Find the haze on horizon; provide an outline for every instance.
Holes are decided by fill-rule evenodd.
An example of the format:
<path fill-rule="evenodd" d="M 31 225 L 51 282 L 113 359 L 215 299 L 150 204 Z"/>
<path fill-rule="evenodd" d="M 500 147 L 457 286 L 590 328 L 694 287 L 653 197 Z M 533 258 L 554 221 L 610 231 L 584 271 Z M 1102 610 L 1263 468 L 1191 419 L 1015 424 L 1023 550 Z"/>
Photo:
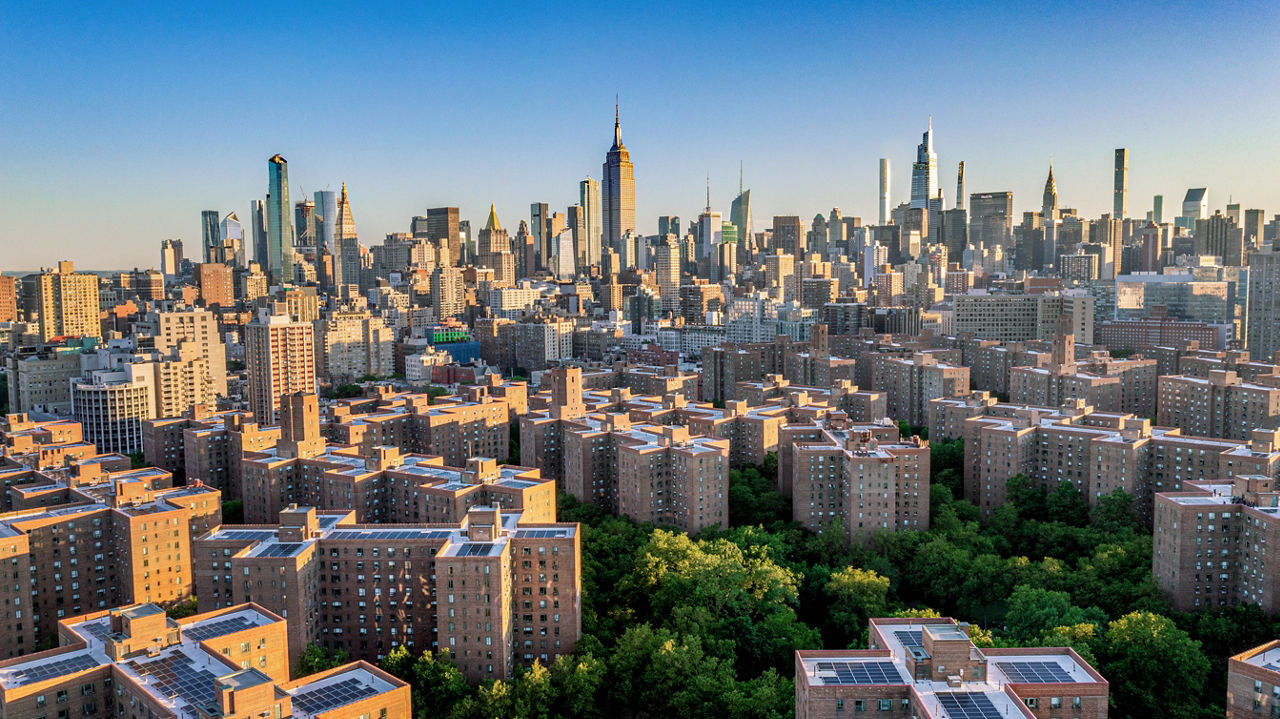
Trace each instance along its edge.
<path fill-rule="evenodd" d="M 380 12 L 359 6 L 316 3 L 287 7 L 223 3 L 214 14 L 194 17 L 181 7 L 87 7 L 67 15 L 39 6 L 0 8 L 0 118 L 0 270 L 30 269 L 71 258 L 84 270 L 156 266 L 160 240 L 172 237 L 198 243 L 200 210 L 235 211 L 246 223 L 249 201 L 267 192 L 267 158 L 278 152 L 289 161 L 292 199 L 346 182 L 361 241 L 373 245 L 431 207 L 454 205 L 478 230 L 492 201 L 504 226 L 514 229 L 538 200 L 560 211 L 577 200 L 577 181 L 599 173 L 612 136 L 613 95 L 621 94 L 622 133 L 634 163 L 639 231 L 652 234 L 662 213 L 692 219 L 703 208 L 708 174 L 713 206 L 727 214 L 742 161 L 758 228 L 776 214 L 812 215 L 836 207 L 874 223 L 879 157 L 892 160 L 894 204 L 908 198 L 910 161 L 932 114 L 941 185 L 954 203 L 956 163 L 965 160 L 967 191 L 1012 190 L 1016 212 L 1038 208 L 1050 156 L 1063 204 L 1093 218 L 1110 210 L 1113 148 L 1130 148 L 1130 213 L 1141 218 L 1157 193 L 1176 209 L 1188 187 L 1208 187 L 1211 209 L 1233 201 L 1280 213 L 1280 46 L 1269 29 L 1280 26 L 1280 4 L 1221 4 L 1209 18 L 1198 4 L 1162 4 L 906 9 L 885 3 L 829 8 L 814 4 L 712 3 L 701 6 L 427 7 Z"/>

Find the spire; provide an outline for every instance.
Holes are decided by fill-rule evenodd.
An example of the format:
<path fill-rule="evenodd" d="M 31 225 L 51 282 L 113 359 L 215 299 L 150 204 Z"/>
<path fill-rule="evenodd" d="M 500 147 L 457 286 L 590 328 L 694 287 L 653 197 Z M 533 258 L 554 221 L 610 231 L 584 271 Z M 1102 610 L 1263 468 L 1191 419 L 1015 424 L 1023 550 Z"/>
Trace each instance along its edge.
<path fill-rule="evenodd" d="M 488 231 L 502 230 L 497 217 L 494 204 L 492 202 L 491 205 L 490 212 L 484 229 Z"/>
<path fill-rule="evenodd" d="M 615 147 L 621 147 L 622 145 L 620 129 L 620 115 L 618 97 L 619 96 L 615 95 Z"/>
<path fill-rule="evenodd" d="M 345 187 L 345 180 L 341 187 L 341 196 L 342 202 L 346 203 L 347 197 L 347 193 Z"/>
<path fill-rule="evenodd" d="M 709 214 L 711 210 L 710 199 L 709 173 L 708 172 L 706 183 L 706 212 Z"/>
<path fill-rule="evenodd" d="M 740 175 L 739 192 L 740 197 L 743 190 L 743 163 L 740 159 Z"/>

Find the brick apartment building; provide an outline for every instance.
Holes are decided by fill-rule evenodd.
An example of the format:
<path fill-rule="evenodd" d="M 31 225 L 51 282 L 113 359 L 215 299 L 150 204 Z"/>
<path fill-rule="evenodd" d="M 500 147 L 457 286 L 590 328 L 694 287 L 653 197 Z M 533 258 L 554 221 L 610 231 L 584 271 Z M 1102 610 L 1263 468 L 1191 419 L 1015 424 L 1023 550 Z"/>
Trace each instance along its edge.
<path fill-rule="evenodd" d="M 1049 719 L 1076 717 L 1083 719 L 1105 719 L 1108 714 L 1109 686 L 1106 680 L 1073 650 L 1065 647 L 977 648 L 968 636 L 968 626 L 950 619 L 874 618 L 869 621 L 869 650 L 799 650 L 795 658 L 796 719 L 835 719 L 863 715 L 901 719 L 955 719 L 959 717 Z"/>
<path fill-rule="evenodd" d="M 1243 381 L 1234 371 L 1211 370 L 1206 378 L 1176 375 L 1159 377 L 1157 422 L 1162 426 L 1177 427 L 1190 434 L 1233 439 L 1247 439 L 1256 428 L 1274 429 L 1280 426 L 1280 375 L 1260 375 L 1252 382 Z"/>
<path fill-rule="evenodd" d="M 280 512 L 278 525 L 227 526 L 199 537 L 192 562 L 201 610 L 256 602 L 289 619 L 288 654 L 294 661 L 310 642 L 357 657 L 376 661 L 401 644 L 414 651 L 449 649 L 460 670 L 471 680 L 510 678 L 517 667 L 541 661 L 544 665 L 573 650 L 580 633 L 580 549 L 578 525 L 536 520 L 492 506 L 471 506 L 458 523 L 358 524 L 352 511 L 317 512 L 314 507 L 288 507 Z"/>
<path fill-rule="evenodd" d="M 988 515 L 1005 502 L 1007 479 L 1022 473 L 1034 483 L 1052 490 L 1063 482 L 1072 482 L 1090 504 L 1120 488 L 1134 497 L 1139 515 L 1149 521 L 1155 493 L 1181 490 L 1184 483 L 1245 474 L 1271 476 L 1280 475 L 1280 432 L 1256 429 L 1248 442 L 1185 435 L 1181 430 L 1151 426 L 1151 421 L 1128 414 L 1099 412 L 1078 400 L 1058 408 L 1034 407 L 996 402 L 988 393 L 976 392 L 964 399 L 936 400 L 931 405 L 930 437 L 965 439 L 964 496 Z"/>
<path fill-rule="evenodd" d="M 59 717 L 142 719 L 247 719 L 251 717 L 294 717 L 298 719 L 411 719 L 410 686 L 362 660 L 290 681 L 290 663 L 285 650 L 288 631 L 284 620 L 256 605 L 246 604 L 177 620 L 168 618 L 160 606 L 144 603 L 91 613 L 58 621 L 61 647 L 0 662 L 0 716 L 10 719 L 40 719 L 56 711 Z"/>
<path fill-rule="evenodd" d="M 930 450 L 927 442 L 915 437 L 900 442 L 897 427 L 889 423 L 874 425 L 851 424 L 841 413 L 833 413 L 823 420 L 807 425 L 787 425 L 780 430 L 779 490 L 791 497 L 794 520 L 816 532 L 824 531 L 832 522 L 838 522 L 849 543 L 864 544 L 870 541 L 876 531 L 927 530 L 929 526 L 929 492 Z"/>
<path fill-rule="evenodd" d="M 30 577 L 19 583 L 0 585 L 0 610 L 8 639 L 0 648 L 8 656 L 31 652 L 41 640 L 54 634 L 58 620 L 90 611 L 141 601 L 168 605 L 190 597 L 192 585 L 190 556 L 192 538 L 221 524 L 220 492 L 200 484 L 171 489 L 168 473 L 153 468 L 98 476 L 95 481 L 72 487 L 59 480 L 46 485 L 33 482 L 9 489 L 10 503 L 22 508 L 0 514 L 0 556 L 7 557 L 18 577 Z"/>
<path fill-rule="evenodd" d="M 1153 560 L 1153 574 L 1176 610 L 1191 612 L 1206 606 L 1232 606 L 1244 603 L 1257 605 L 1269 615 L 1280 611 L 1280 584 L 1274 579 L 1280 568 L 1272 566 L 1266 548 L 1280 542 L 1280 495 L 1271 476 L 1238 475 L 1232 479 L 1185 483 L 1181 491 L 1156 494 L 1155 506 Z"/>
<path fill-rule="evenodd" d="M 1226 719 L 1251 719 L 1255 717 L 1273 717 L 1280 714 L 1280 640 L 1275 640 L 1229 657 L 1226 705 Z"/>
<path fill-rule="evenodd" d="M 633 424 L 627 412 L 588 412 L 582 395 L 580 368 L 568 368 L 550 371 L 551 397 L 547 411 L 533 411 L 521 420 L 521 460 L 537 468 L 578 499 L 643 522 L 669 525 L 691 532 L 710 526 L 728 527 L 728 475 L 731 442 L 717 437 L 693 436 L 687 426 Z"/>
<path fill-rule="evenodd" d="M 872 360 L 874 368 L 873 388 L 884 392 L 887 396 L 887 416 L 897 421 L 905 420 L 915 427 L 928 424 L 929 401 L 934 399 L 960 397 L 970 393 L 970 372 L 968 367 L 959 366 L 940 361 L 933 352 L 918 352 L 909 357 L 901 357 L 890 355 L 875 356 Z"/>

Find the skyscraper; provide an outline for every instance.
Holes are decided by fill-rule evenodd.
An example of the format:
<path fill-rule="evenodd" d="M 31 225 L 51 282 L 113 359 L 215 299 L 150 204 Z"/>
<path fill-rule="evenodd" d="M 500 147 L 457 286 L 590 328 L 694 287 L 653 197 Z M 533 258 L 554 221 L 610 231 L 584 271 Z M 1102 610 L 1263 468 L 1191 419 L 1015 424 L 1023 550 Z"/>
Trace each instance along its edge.
<path fill-rule="evenodd" d="M 316 234 L 315 242 L 318 249 L 328 249 L 333 255 L 337 256 L 337 249 L 334 243 L 335 238 L 337 211 L 337 193 L 330 190 L 314 192 L 314 210 L 317 215 Z"/>
<path fill-rule="evenodd" d="M 333 252 L 334 272 L 334 285 L 359 285 L 362 267 L 359 242 L 344 182 L 342 185 L 340 198 L 337 202 L 334 223 L 334 240 L 336 247 Z"/>
<path fill-rule="evenodd" d="M 1153 212 L 1152 221 L 1158 225 L 1163 223 L 1163 195 L 1155 195 L 1153 198 Z"/>
<path fill-rule="evenodd" d="M 1050 164 L 1048 174 L 1042 198 L 1042 217 L 1045 222 L 1058 219 L 1059 202 L 1055 179 L 1054 179 L 1052 162 Z"/>
<path fill-rule="evenodd" d="M 1189 230 L 1194 230 L 1196 220 L 1208 218 L 1207 188 L 1192 188 L 1187 191 L 1182 206 L 1182 215 L 1177 219 L 1177 224 Z"/>
<path fill-rule="evenodd" d="M 181 239 L 164 239 L 161 245 L 161 272 L 169 279 L 176 278 L 181 272 L 183 256 L 183 247 Z M 0 319 L 0 321 L 12 321 L 10 320 Z"/>
<path fill-rule="evenodd" d="M 31 320 L 32 308 L 38 321 L 40 339 L 45 342 L 58 336 L 78 336 L 101 337 L 101 326 L 99 321 L 98 300 L 99 279 L 97 275 L 75 271 L 72 261 L 60 261 L 56 270 L 48 269 L 39 274 L 26 276 L 23 281 L 25 298 L 30 297 L 34 303 L 27 311 L 27 320 Z M 25 287 L 33 287 L 34 292 L 25 291 Z"/>
<path fill-rule="evenodd" d="M 266 213 L 267 245 L 267 268 L 268 274 L 274 282 L 281 283 L 291 281 L 293 277 L 292 256 L 293 229 L 289 194 L 287 162 L 281 155 L 277 154 L 269 159 L 269 184 Z"/>
<path fill-rule="evenodd" d="M 1125 219 L 1127 215 L 1127 191 L 1128 169 L 1128 148 L 1119 148 L 1115 150 L 1114 173 L 1113 204 L 1113 218 L 1121 220 Z"/>
<path fill-rule="evenodd" d="M 602 169 L 603 177 L 601 188 L 604 243 L 606 247 L 617 249 L 625 233 L 636 230 L 633 169 L 628 152 L 621 139 L 620 124 L 620 117 L 615 106 L 615 131 L 614 144 L 608 152 Z"/>
<path fill-rule="evenodd" d="M 665 311 L 678 312 L 680 305 L 679 295 L 681 275 L 681 263 L 679 243 L 674 235 L 667 234 L 660 237 L 656 253 L 655 280 L 660 290 L 662 306 Z"/>
<path fill-rule="evenodd" d="M 1263 251 L 1250 254 L 1248 280 L 1249 298 L 1247 332 L 1247 348 L 1253 357 L 1264 360 L 1280 349 L 1280 253 L 1269 247 Z"/>
<path fill-rule="evenodd" d="M 975 243 L 981 243 L 988 248 L 998 245 L 1003 246 L 1010 245 L 1013 222 L 1013 211 L 1012 192 L 970 193 L 970 240 Z"/>
<path fill-rule="evenodd" d="M 219 222 L 219 212 L 215 210 L 203 210 L 201 214 L 203 262 L 210 262 L 212 248 L 219 243 L 220 239 Z"/>
<path fill-rule="evenodd" d="M 662 237 L 668 234 L 672 234 L 680 238 L 681 234 L 680 227 L 680 218 L 677 216 L 660 216 L 658 222 L 658 236 Z"/>
<path fill-rule="evenodd" d="M 254 260 L 262 267 L 267 267 L 269 253 L 267 235 L 265 205 L 263 201 L 255 199 L 251 202 L 250 213 Z"/>
<path fill-rule="evenodd" d="M 730 220 L 736 229 L 737 238 L 739 243 L 745 246 L 752 234 L 750 189 L 743 189 L 742 172 L 740 164 L 740 183 L 739 192 L 731 204 Z"/>
<path fill-rule="evenodd" d="M 462 246 L 462 236 L 459 218 L 459 211 L 457 207 L 444 207 L 442 208 L 429 208 L 427 214 L 429 238 L 441 248 L 447 245 L 448 252 L 447 256 L 441 252 L 436 253 L 442 263 L 452 266 L 456 266 L 461 258 Z"/>
<path fill-rule="evenodd" d="M 245 255 L 243 228 L 235 212 L 231 212 L 223 218 L 220 224 L 220 241 L 224 244 L 230 243 L 234 248 L 235 266 L 240 267 L 247 266 Z"/>
<path fill-rule="evenodd" d="M 550 253 L 549 246 L 549 239 L 546 235 L 545 230 L 548 217 L 550 213 L 548 203 L 537 202 L 530 205 L 530 221 L 529 226 L 534 243 L 536 258 L 536 265 L 529 268 L 531 274 L 534 269 L 539 269 L 545 267 L 549 260 Z"/>
<path fill-rule="evenodd" d="M 956 204 L 955 209 L 960 210 L 965 210 L 965 199 L 964 162 L 960 160 L 958 167 Z"/>
<path fill-rule="evenodd" d="M 600 183 L 592 178 L 588 177 L 579 183 L 580 204 L 582 208 L 585 234 L 585 241 L 584 246 L 579 248 L 579 252 L 586 265 L 599 265 L 601 256 L 602 231 Z"/>
<path fill-rule="evenodd" d="M 914 209 L 927 209 L 930 199 L 936 197 L 938 184 L 937 175 L 937 156 L 933 149 L 932 126 L 932 118 L 930 117 L 927 131 L 923 134 L 922 141 L 918 146 L 916 162 L 912 165 L 911 195 L 910 207 Z"/>
<path fill-rule="evenodd" d="M 890 193 L 891 180 L 890 171 L 890 162 L 888 158 L 880 158 L 880 165 L 879 192 L 879 219 L 878 224 L 883 225 L 887 223 L 891 216 Z"/>

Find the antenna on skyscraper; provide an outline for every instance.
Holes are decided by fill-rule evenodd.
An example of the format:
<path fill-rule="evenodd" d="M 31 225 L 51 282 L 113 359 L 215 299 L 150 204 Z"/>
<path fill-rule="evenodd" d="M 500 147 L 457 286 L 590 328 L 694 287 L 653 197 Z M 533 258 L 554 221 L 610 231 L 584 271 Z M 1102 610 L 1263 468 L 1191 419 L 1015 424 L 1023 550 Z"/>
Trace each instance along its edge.
<path fill-rule="evenodd" d="M 710 214 L 710 200 L 709 177 L 709 171 L 707 175 L 706 186 L 706 197 L 707 201 L 706 208 L 706 212 Z"/>

